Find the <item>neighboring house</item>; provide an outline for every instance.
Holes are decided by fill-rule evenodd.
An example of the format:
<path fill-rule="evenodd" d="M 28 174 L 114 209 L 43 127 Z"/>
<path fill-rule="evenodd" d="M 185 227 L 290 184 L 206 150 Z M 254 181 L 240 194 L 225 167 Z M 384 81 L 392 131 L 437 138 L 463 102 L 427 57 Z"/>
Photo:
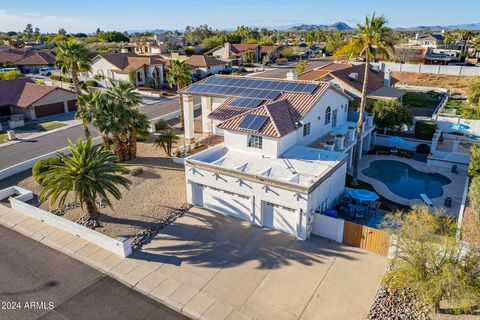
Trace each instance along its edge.
<path fill-rule="evenodd" d="M 158 57 L 141 55 L 133 53 L 111 53 L 98 55 L 92 60 L 90 73 L 94 76 L 100 74 L 114 81 L 129 81 L 129 74 L 132 70 L 135 74 L 136 85 L 140 86 L 149 84 L 150 79 L 155 82 L 155 67 L 158 71 L 157 74 L 158 76 L 157 81 L 159 85 L 164 84 L 164 66 L 166 61 Z"/>
<path fill-rule="evenodd" d="M 285 47 L 281 45 L 273 45 L 271 46 L 260 46 L 260 61 L 262 60 L 264 56 L 269 55 L 273 60 L 279 58 L 281 55 L 281 50 Z"/>
<path fill-rule="evenodd" d="M 444 37 L 443 33 L 439 34 L 438 33 L 434 33 L 426 35 L 420 35 L 418 32 L 414 38 L 412 38 L 408 39 L 408 44 L 411 46 L 417 46 L 433 48 L 438 48 L 444 46 Z"/>
<path fill-rule="evenodd" d="M 55 62 L 54 56 L 48 51 L 33 50 L 19 49 L 8 49 L 10 50 L 0 51 L 0 64 L 8 62 L 17 66 L 19 70 L 25 73 L 38 73 L 41 68 L 49 67 L 53 67 Z"/>
<path fill-rule="evenodd" d="M 123 46 L 121 50 L 121 53 L 135 53 L 141 55 L 157 55 L 164 54 L 168 53 L 168 48 L 166 44 L 160 43 L 162 44 L 151 42 L 133 42 L 135 43 L 130 43 Z"/>
<path fill-rule="evenodd" d="M 235 64 L 240 65 L 245 62 L 244 56 L 247 51 L 253 51 L 255 56 L 254 62 L 260 62 L 260 47 L 256 44 L 233 44 L 226 42 L 223 46 L 219 46 L 207 52 L 206 55 L 210 55 L 221 60 L 226 61 L 231 61 Z"/>
<path fill-rule="evenodd" d="M 360 98 L 362 94 L 363 82 L 365 71 L 365 64 L 337 63 L 332 63 L 321 67 L 304 72 L 297 77 L 301 80 L 320 81 L 328 81 L 340 87 L 351 96 L 356 98 Z M 391 87 L 395 81 L 391 76 L 389 72 L 384 72 L 375 67 L 371 66 L 369 69 L 369 78 L 367 86 L 367 94 L 370 99 L 401 99 L 406 92 L 399 90 Z"/>
<path fill-rule="evenodd" d="M 207 144 L 218 144 L 185 159 L 185 167 L 187 190 L 187 201 L 192 204 L 248 221 L 254 225 L 267 227 L 291 234 L 300 239 L 306 239 L 310 234 L 315 214 L 333 207 L 344 192 L 346 174 L 351 166 L 354 149 L 358 147 L 366 152 L 370 149 L 373 126 L 373 116 L 367 115 L 360 145 L 356 147 L 356 123 L 349 121 L 349 102 L 353 99 L 337 87 L 327 82 L 322 82 L 216 75 L 195 83 L 179 91 L 183 95 L 185 127 L 185 138 L 188 143 L 194 143 L 194 96 L 200 96 L 202 108 L 202 131 L 208 137 L 201 142 Z"/>
<path fill-rule="evenodd" d="M 199 78 L 203 78 L 209 75 L 216 74 L 226 69 L 227 64 L 225 61 L 219 60 L 210 56 L 200 55 L 193 55 L 188 58 L 185 61 L 191 70 L 193 75 Z"/>
<path fill-rule="evenodd" d="M 32 120 L 41 117 L 72 111 L 76 109 L 76 95 L 71 91 L 57 87 L 37 84 L 32 80 L 28 78 L 21 78 L 13 80 L 4 80 L 0 81 L 0 116 L 9 116 L 15 114 L 24 114 L 26 119 Z"/>

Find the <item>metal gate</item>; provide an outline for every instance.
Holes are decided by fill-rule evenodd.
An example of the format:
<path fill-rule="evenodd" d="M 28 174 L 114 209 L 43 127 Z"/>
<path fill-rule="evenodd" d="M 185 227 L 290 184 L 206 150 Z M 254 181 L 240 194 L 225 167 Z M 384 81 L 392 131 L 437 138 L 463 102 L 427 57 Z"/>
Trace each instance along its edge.
<path fill-rule="evenodd" d="M 390 243 L 391 236 L 388 232 L 365 226 L 351 222 L 345 220 L 344 226 L 343 239 L 343 243 L 349 244 L 359 248 L 363 248 L 368 250 L 382 255 L 387 256 Z"/>

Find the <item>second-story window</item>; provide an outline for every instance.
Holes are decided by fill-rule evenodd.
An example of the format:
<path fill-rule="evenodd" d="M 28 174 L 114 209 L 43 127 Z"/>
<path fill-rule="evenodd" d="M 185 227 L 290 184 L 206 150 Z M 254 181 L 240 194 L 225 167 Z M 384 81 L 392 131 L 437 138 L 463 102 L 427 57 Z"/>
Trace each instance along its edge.
<path fill-rule="evenodd" d="M 330 124 L 331 118 L 331 108 L 329 107 L 327 107 L 325 114 L 325 125 L 326 125 Z"/>
<path fill-rule="evenodd" d="M 310 123 L 306 123 L 305 125 L 304 123 L 303 130 L 303 136 L 306 136 L 310 134 Z"/>
<path fill-rule="evenodd" d="M 260 136 L 254 135 L 250 135 L 248 139 L 248 147 L 259 149 L 262 149 L 263 145 L 263 138 Z"/>

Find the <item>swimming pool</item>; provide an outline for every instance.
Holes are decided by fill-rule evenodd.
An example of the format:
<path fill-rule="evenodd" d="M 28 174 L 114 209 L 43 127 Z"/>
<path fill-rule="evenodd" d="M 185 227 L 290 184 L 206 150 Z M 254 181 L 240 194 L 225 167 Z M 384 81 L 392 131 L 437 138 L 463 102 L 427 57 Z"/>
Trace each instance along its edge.
<path fill-rule="evenodd" d="M 411 166 L 402 162 L 391 160 L 376 160 L 371 162 L 368 168 L 361 170 L 364 175 L 382 182 L 387 186 L 390 191 L 403 198 L 408 199 L 413 199 L 420 198 L 419 194 L 425 194 L 430 198 L 435 198 L 440 197 L 443 193 L 443 186 L 448 184 L 452 181 L 441 174 L 435 173 L 435 174 L 418 171 Z"/>

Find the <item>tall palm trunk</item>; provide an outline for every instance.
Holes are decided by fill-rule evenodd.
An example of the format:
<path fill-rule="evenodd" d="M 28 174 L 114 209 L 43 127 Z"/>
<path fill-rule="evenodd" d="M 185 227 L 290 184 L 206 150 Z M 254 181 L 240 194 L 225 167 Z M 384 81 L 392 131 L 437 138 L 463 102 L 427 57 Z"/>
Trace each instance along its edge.
<path fill-rule="evenodd" d="M 81 92 L 77 71 L 77 66 L 73 65 L 71 69 L 72 79 L 73 86 L 77 101 L 77 108 L 81 107 L 79 105 L 79 99 L 82 93 Z M 82 123 L 84 131 L 85 138 L 87 139 L 91 137 L 91 135 L 90 131 L 88 127 L 88 123 L 82 117 Z"/>
<path fill-rule="evenodd" d="M 130 159 L 130 157 L 128 135 L 125 129 L 119 136 L 120 142 L 120 153 L 121 151 L 123 161 L 122 162 Z"/>
<path fill-rule="evenodd" d="M 104 134 L 100 135 L 102 136 L 103 144 L 105 150 L 107 151 L 111 151 L 110 141 L 108 135 Z"/>
<path fill-rule="evenodd" d="M 130 132 L 129 149 L 130 155 L 130 159 L 132 159 L 136 158 L 137 150 L 137 131 L 134 129 L 133 128 Z"/>
<path fill-rule="evenodd" d="M 367 98 L 367 87 L 369 75 L 369 62 L 368 53 L 366 53 L 365 56 L 366 57 L 365 62 L 365 71 L 362 89 L 362 95 L 359 110 L 359 115 L 357 125 L 357 133 L 355 149 L 353 161 L 352 184 L 354 186 L 358 185 L 358 163 L 361 156 L 363 146 L 361 146 L 363 129 L 363 122 L 364 114 L 366 106 Z"/>
<path fill-rule="evenodd" d="M 113 134 L 112 141 L 113 139 L 114 149 L 114 153 L 117 155 L 119 162 L 124 162 L 125 160 L 124 155 L 122 151 L 122 142 L 118 134 Z"/>

